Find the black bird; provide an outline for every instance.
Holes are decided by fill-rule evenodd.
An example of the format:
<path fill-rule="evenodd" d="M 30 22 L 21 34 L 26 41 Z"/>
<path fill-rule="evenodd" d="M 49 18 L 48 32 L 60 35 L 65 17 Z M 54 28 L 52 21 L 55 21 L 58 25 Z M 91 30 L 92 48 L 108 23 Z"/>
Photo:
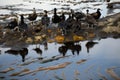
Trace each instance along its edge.
<path fill-rule="evenodd" d="M 101 14 L 100 10 L 102 10 L 98 8 L 96 12 L 91 14 L 96 20 L 100 18 Z"/>
<path fill-rule="evenodd" d="M 91 47 L 92 49 L 95 44 L 98 44 L 98 42 L 88 41 L 90 42 L 87 42 L 85 46 L 86 46 L 87 50 L 88 54 L 89 52 L 89 50 Z"/>
<path fill-rule="evenodd" d="M 18 23 L 16 18 L 15 18 L 10 22 L 9 22 L 5 28 L 14 29 L 17 25 L 18 27 Z"/>
<path fill-rule="evenodd" d="M 28 18 L 31 22 L 32 20 L 32 24 L 35 19 L 36 21 L 37 15 L 35 8 L 33 8 L 33 13 L 31 14 L 29 14 Z"/>
<path fill-rule="evenodd" d="M 49 18 L 47 13 L 49 13 L 45 10 L 44 9 L 44 14 L 42 18 L 41 19 L 42 25 L 45 25 L 47 27 L 48 26 L 50 22 L 50 18 Z"/>
<path fill-rule="evenodd" d="M 60 16 L 57 15 L 57 10 L 58 9 L 54 8 L 54 14 L 52 18 L 52 22 L 55 23 L 59 23 L 61 20 Z"/>
<path fill-rule="evenodd" d="M 22 13 L 20 16 L 20 21 L 19 26 L 20 30 L 24 30 L 23 31 L 28 29 L 28 25 L 24 22 L 24 17 Z"/>

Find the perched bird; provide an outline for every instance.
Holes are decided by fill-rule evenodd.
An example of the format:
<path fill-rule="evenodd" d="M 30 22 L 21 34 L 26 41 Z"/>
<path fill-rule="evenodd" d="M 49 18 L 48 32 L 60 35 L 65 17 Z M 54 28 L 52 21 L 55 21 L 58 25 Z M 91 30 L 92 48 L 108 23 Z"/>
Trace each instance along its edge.
<path fill-rule="evenodd" d="M 33 23 L 33 21 L 36 20 L 37 16 L 37 14 L 35 8 L 33 8 L 33 13 L 31 14 L 29 14 L 28 18 L 31 22 L 32 20 L 32 25 Z"/>
<path fill-rule="evenodd" d="M 85 19 L 88 24 L 88 27 L 94 27 L 97 23 L 95 19 L 92 15 L 89 14 L 89 10 L 87 8 L 86 13 L 87 11 L 86 18 Z"/>
<path fill-rule="evenodd" d="M 60 16 L 57 15 L 57 10 L 58 9 L 54 8 L 54 14 L 52 18 L 52 22 L 55 23 L 59 23 L 61 20 Z"/>
<path fill-rule="evenodd" d="M 63 33 L 66 34 L 72 30 L 73 30 L 73 25 L 75 22 L 74 15 L 74 11 L 72 9 L 69 14 L 69 16 L 65 21 L 63 27 Z"/>
<path fill-rule="evenodd" d="M 49 18 L 47 13 L 49 13 L 45 10 L 44 9 L 44 14 L 42 18 L 41 19 L 42 25 L 45 25 L 47 27 L 48 26 L 50 22 L 50 18 Z"/>
<path fill-rule="evenodd" d="M 4 28 L 14 29 L 17 25 L 18 27 L 18 22 L 16 18 L 15 18 L 13 19 L 12 20 L 12 21 L 8 23 L 6 27 Z"/>
<path fill-rule="evenodd" d="M 98 42 L 88 41 L 90 42 L 87 42 L 85 46 L 86 46 L 87 50 L 88 54 L 89 52 L 89 50 L 91 47 L 92 49 L 95 44 L 98 44 Z"/>
<path fill-rule="evenodd" d="M 61 16 L 60 14 L 61 21 L 65 21 L 66 18 L 64 13 L 63 10 Z"/>
<path fill-rule="evenodd" d="M 102 10 L 98 8 L 96 12 L 89 15 L 92 15 L 96 20 L 100 18 L 101 14 L 100 10 Z"/>
<path fill-rule="evenodd" d="M 20 30 L 24 30 L 23 31 L 28 29 L 28 25 L 24 22 L 24 17 L 22 13 L 20 16 L 20 21 L 18 27 L 19 25 Z"/>
<path fill-rule="evenodd" d="M 81 12 L 78 12 L 74 13 L 74 15 L 77 21 L 80 20 L 81 22 L 81 19 L 85 17 L 85 14 Z"/>

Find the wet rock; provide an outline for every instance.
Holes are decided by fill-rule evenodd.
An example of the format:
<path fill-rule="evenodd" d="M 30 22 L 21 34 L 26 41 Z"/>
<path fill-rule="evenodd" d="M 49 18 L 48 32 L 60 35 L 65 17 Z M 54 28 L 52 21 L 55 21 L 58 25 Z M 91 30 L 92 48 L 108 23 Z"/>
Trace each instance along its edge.
<path fill-rule="evenodd" d="M 65 38 L 64 36 L 60 35 L 59 35 L 55 37 L 56 42 L 60 43 L 64 42 Z"/>
<path fill-rule="evenodd" d="M 74 41 L 82 41 L 86 39 L 82 36 L 74 35 L 73 38 Z"/>
<path fill-rule="evenodd" d="M 120 27 L 113 26 L 109 26 L 104 28 L 103 27 L 103 31 L 107 33 L 109 33 L 116 32 L 120 34 Z"/>

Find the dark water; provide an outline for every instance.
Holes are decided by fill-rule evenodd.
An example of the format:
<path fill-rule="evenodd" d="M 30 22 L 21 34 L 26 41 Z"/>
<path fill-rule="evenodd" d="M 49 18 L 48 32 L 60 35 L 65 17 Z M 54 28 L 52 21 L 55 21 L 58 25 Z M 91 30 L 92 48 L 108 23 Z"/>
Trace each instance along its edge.
<path fill-rule="evenodd" d="M 89 41 L 84 41 L 76 43 L 69 43 L 73 46 L 71 48 L 70 45 L 66 43 L 66 44 L 49 43 L 48 42 L 47 47 L 42 44 L 40 44 L 40 48 L 42 51 L 41 55 L 37 53 L 32 49 L 36 48 L 36 45 L 30 45 L 26 48 L 28 48 L 28 54 L 25 55 L 25 60 L 26 61 L 22 62 L 22 57 L 20 54 L 16 55 L 6 53 L 4 52 L 10 48 L 0 48 L 1 52 L 0 57 L 0 71 L 4 70 L 10 67 L 14 68 L 15 69 L 6 73 L 0 73 L 0 78 L 4 77 L 3 80 L 17 79 L 20 80 L 103 80 L 103 77 L 101 77 L 101 75 L 103 76 L 109 80 L 114 80 L 114 78 L 107 73 L 106 70 L 109 68 L 115 67 L 114 72 L 118 75 L 116 76 L 120 76 L 120 39 L 106 38 L 108 39 L 95 40 L 91 43 L 93 44 L 87 44 L 88 42 Z M 21 70 L 26 69 L 35 70 L 40 67 L 47 67 L 57 65 L 65 62 L 71 62 L 71 64 L 70 64 L 64 68 L 52 70 L 46 70 L 40 71 L 26 75 L 22 76 L 9 76 L 12 74 L 16 72 L 20 72 Z M 64 55 L 59 52 L 59 48 L 62 46 L 66 46 L 67 50 L 65 54 L 66 57 L 44 63 L 41 63 L 41 56 L 43 59 L 48 59 L 57 56 L 62 56 Z M 19 66 L 20 65 L 27 62 L 33 61 L 33 60 L 35 61 L 27 65 Z M 78 54 L 77 52 L 73 47 L 77 45 L 79 45 Z M 76 63 L 79 61 L 84 59 L 85 60 L 86 60 L 85 62 L 78 64 Z M 73 53 L 74 51 L 74 55 Z M 87 45 L 87 48 L 86 46 Z"/>

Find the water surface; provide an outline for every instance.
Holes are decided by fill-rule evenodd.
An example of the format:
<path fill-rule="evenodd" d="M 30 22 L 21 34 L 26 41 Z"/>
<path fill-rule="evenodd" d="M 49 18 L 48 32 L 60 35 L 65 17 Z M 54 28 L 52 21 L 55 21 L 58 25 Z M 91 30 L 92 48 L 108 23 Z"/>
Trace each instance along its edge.
<path fill-rule="evenodd" d="M 98 80 L 103 79 L 101 76 L 101 75 L 108 79 L 109 80 L 114 80 L 114 78 L 107 73 L 106 70 L 109 68 L 115 67 L 115 69 L 114 70 L 117 75 L 120 76 L 120 62 L 119 64 L 120 58 L 120 39 L 107 38 L 107 39 L 96 40 L 92 41 L 97 43 L 89 48 L 85 46 L 88 42 L 89 41 L 84 41 L 76 43 L 73 44 L 81 46 L 81 49 L 79 49 L 79 53 L 78 53 L 75 51 L 73 55 L 72 48 L 68 47 L 68 49 L 65 55 L 65 56 L 69 56 L 67 57 L 61 58 L 57 60 L 49 61 L 51 62 L 41 63 L 42 60 L 39 60 L 42 56 L 43 60 L 45 59 L 49 59 L 55 56 L 62 56 L 64 55 L 59 52 L 59 48 L 62 46 L 67 46 L 63 44 L 52 43 L 48 43 L 47 49 L 45 48 L 47 47 L 42 44 L 40 44 L 40 49 L 42 50 L 42 54 L 38 54 L 32 49 L 36 48 L 36 46 L 35 44 L 31 45 L 28 45 L 28 53 L 25 57 L 25 61 L 23 63 L 22 61 L 22 57 L 18 54 L 19 55 L 15 55 L 6 53 L 4 52 L 10 48 L 0 48 L 1 52 L 0 59 L 0 71 L 5 70 L 5 69 L 11 67 L 15 69 L 6 73 L 0 73 L 0 77 L 6 77 L 3 79 L 8 80 L 12 79 L 25 80 L 36 80 L 34 79 L 43 80 L 59 80 L 58 78 L 64 79 L 67 80 L 74 80 L 78 79 L 83 80 Z M 13 75 L 11 78 L 10 74 L 21 71 L 21 70 L 26 69 L 34 70 L 40 67 L 47 67 L 57 65 L 63 63 L 66 62 L 70 62 L 72 63 L 64 68 L 52 70 L 46 70 L 40 71 L 26 75 L 22 76 L 18 76 L 18 75 L 14 77 Z M 28 62 L 34 60 L 34 59 L 38 59 L 38 60 L 29 64 L 28 65 L 20 66 L 18 66 L 26 62 Z M 87 60 L 85 62 L 78 64 L 77 63 L 78 61 L 86 59 L 84 60 Z"/>

